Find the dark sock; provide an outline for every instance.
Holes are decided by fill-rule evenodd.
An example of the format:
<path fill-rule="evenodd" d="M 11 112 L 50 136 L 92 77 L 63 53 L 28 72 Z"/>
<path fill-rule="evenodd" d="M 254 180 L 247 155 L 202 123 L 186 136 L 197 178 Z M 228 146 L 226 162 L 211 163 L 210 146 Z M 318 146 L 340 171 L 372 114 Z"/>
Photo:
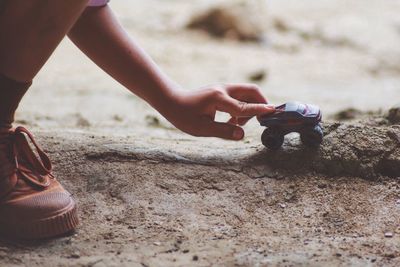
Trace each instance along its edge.
<path fill-rule="evenodd" d="M 11 128 L 14 118 L 15 112 L 21 100 L 25 94 L 32 83 L 33 82 L 19 82 L 11 79 L 1 74 L 0 75 L 0 129 L 7 129 Z"/>

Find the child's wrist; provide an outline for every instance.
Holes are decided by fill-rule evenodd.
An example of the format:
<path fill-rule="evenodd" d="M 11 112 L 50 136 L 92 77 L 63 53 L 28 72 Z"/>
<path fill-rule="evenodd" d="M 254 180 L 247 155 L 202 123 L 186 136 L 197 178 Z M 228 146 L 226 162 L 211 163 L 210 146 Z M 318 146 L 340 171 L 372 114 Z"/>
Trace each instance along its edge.
<path fill-rule="evenodd" d="M 174 83 L 173 83 L 159 90 L 154 100 L 150 104 L 158 111 L 163 115 L 167 115 L 173 109 L 177 106 L 184 91 L 180 86 Z"/>

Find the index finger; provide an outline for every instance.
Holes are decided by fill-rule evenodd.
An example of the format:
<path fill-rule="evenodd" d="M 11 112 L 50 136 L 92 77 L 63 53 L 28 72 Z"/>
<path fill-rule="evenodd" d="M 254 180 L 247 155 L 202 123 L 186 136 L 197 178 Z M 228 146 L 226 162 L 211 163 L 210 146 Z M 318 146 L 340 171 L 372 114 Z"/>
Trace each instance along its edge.
<path fill-rule="evenodd" d="M 216 104 L 216 109 L 219 111 L 226 112 L 235 117 L 251 117 L 264 114 L 269 114 L 275 112 L 275 108 L 273 106 L 261 103 L 250 103 L 239 101 L 233 98 L 226 96 L 227 97 L 220 98 Z"/>

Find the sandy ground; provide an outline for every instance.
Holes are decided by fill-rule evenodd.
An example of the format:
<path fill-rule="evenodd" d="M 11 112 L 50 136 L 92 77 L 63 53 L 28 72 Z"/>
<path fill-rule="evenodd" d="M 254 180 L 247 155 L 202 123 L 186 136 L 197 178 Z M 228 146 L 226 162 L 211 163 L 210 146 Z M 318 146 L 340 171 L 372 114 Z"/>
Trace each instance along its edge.
<path fill-rule="evenodd" d="M 284 152 L 277 156 L 254 143 L 239 145 L 217 141 L 211 143 L 177 135 L 167 139 L 160 138 L 152 139 L 133 134 L 125 135 L 100 135 L 93 132 L 71 131 L 38 131 L 40 142 L 44 143 L 56 165 L 55 174 L 75 196 L 80 207 L 81 226 L 74 235 L 47 241 L 31 243 L 2 241 L 0 245 L 1 266 L 230 266 L 398 266 L 400 262 L 400 183 L 398 178 L 385 178 L 380 176 L 371 180 L 348 176 L 329 176 L 296 167 L 299 157 L 295 154 L 290 155 Z M 337 136 L 341 132 L 334 132 L 327 135 L 325 143 L 321 149 L 327 149 L 335 146 L 344 147 Z M 284 151 L 296 150 L 300 155 L 310 153 L 299 145 L 294 136 L 285 144 Z M 278 162 L 286 158 L 286 168 L 277 168 L 272 156 Z M 365 148 L 360 154 L 371 152 Z M 335 159 L 325 159 L 333 164 Z M 389 141 L 388 147 L 396 145 Z"/>
<path fill-rule="evenodd" d="M 371 179 L 349 167 L 355 164 L 365 171 L 379 151 L 387 154 L 388 139 L 368 139 L 377 149 L 360 148 L 366 156 L 341 165 L 344 171 L 339 174 L 312 167 L 300 171 L 298 161 L 311 153 L 292 149 L 300 145 L 290 139 L 278 156 L 294 163 L 277 169 L 273 160 L 258 165 L 254 173 L 252 162 L 240 160 L 256 155 L 270 159 L 274 157 L 263 150 L 259 138 L 263 129 L 253 120 L 246 128 L 246 140 L 235 143 L 215 139 L 193 138 L 174 129 L 145 103 L 122 88 L 82 55 L 69 41 L 65 40 L 39 75 L 18 111 L 18 121 L 38 133 L 40 141 L 53 158 L 57 176 L 75 196 L 80 207 L 81 225 L 75 235 L 38 243 L 19 243 L 4 241 L 0 242 L 0 266 L 315 266 L 400 266 L 400 210 L 399 175 L 382 176 L 382 172 Z M 134 1 L 113 0 L 111 5 L 126 28 L 168 74 L 189 90 L 208 84 L 224 82 L 247 82 L 252 74 L 260 71 L 266 73 L 266 78 L 258 83 L 273 104 L 294 100 L 320 104 L 327 119 L 343 108 L 353 107 L 366 111 L 384 109 L 400 102 L 400 1 L 379 0 L 323 1 L 303 0 L 246 1 L 245 8 L 264 28 L 265 34 L 263 43 L 246 43 L 212 38 L 201 32 L 185 30 L 185 26 L 193 14 L 197 14 L 213 5 L 244 1 L 162 1 L 158 0 Z M 328 163 L 342 157 L 329 142 L 320 151 L 321 159 Z M 358 138 L 341 146 L 342 151 L 358 152 Z M 377 134 L 398 129 L 385 127 L 370 130 Z M 277 21 L 283 22 L 289 30 L 283 33 L 276 25 Z M 395 152 L 392 157 L 396 165 L 400 158 Z M 357 124 L 359 133 L 365 124 Z"/>

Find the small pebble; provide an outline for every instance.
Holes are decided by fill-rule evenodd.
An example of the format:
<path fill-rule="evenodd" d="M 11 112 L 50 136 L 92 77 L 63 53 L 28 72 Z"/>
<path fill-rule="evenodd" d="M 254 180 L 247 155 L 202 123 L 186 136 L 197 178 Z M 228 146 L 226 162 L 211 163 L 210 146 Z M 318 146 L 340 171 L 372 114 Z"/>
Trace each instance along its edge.
<path fill-rule="evenodd" d="M 282 208 L 286 208 L 286 204 L 281 203 L 278 205 Z"/>
<path fill-rule="evenodd" d="M 159 246 L 161 245 L 161 242 L 153 242 L 154 245 Z"/>
<path fill-rule="evenodd" d="M 253 82 L 259 82 L 265 80 L 268 74 L 265 70 L 259 70 L 254 72 L 249 75 L 249 80 Z"/>
<path fill-rule="evenodd" d="M 327 188 L 327 184 L 318 184 L 317 187 L 321 189 L 323 189 Z"/>
<path fill-rule="evenodd" d="M 76 259 L 80 258 L 80 253 L 79 252 L 75 252 L 71 254 L 70 257 Z"/>
<path fill-rule="evenodd" d="M 393 233 L 391 232 L 387 232 L 383 235 L 388 238 L 389 238 L 393 237 Z"/>

